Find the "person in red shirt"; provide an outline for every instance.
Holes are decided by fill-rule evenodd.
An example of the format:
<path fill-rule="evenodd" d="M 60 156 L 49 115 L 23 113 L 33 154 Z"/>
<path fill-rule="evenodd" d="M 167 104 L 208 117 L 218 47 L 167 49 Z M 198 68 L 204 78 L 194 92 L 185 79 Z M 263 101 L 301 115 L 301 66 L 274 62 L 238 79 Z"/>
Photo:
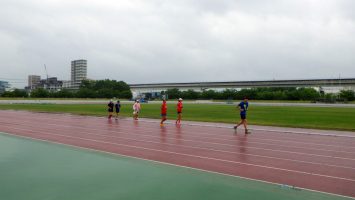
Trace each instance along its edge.
<path fill-rule="evenodd" d="M 168 120 L 167 119 L 167 106 L 166 101 L 164 98 L 161 106 L 161 115 L 162 119 L 160 125 L 160 126 L 164 126 L 164 123 L 163 125 L 164 121 Z"/>
<path fill-rule="evenodd" d="M 182 102 L 182 98 L 179 98 L 178 100 L 177 109 L 178 119 L 176 120 L 176 124 L 180 124 L 181 123 L 182 113 L 183 106 Z"/>

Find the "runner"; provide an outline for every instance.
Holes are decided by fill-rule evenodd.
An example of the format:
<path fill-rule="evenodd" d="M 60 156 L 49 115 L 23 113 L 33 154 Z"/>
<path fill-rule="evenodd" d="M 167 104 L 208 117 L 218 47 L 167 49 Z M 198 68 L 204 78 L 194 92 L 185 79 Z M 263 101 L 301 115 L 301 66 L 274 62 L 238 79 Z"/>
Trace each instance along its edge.
<path fill-rule="evenodd" d="M 141 109 L 141 104 L 140 106 L 139 100 L 136 100 L 136 101 L 133 106 L 133 118 L 134 120 L 138 120 L 138 116 Z"/>
<path fill-rule="evenodd" d="M 184 99 L 180 98 L 178 100 L 177 109 L 178 119 L 176 120 L 176 124 L 180 124 L 181 122 L 182 114 L 182 110 L 183 106 L 182 101 Z"/>
<path fill-rule="evenodd" d="M 113 114 L 113 109 L 114 105 L 112 100 L 110 100 L 110 101 L 107 106 L 108 106 L 108 111 L 109 115 L 108 113 L 108 119 L 112 119 L 111 118 Z"/>
<path fill-rule="evenodd" d="M 118 120 L 118 116 L 120 112 L 121 105 L 119 99 L 115 105 L 116 115 L 115 119 Z"/>
<path fill-rule="evenodd" d="M 162 119 L 160 125 L 160 126 L 164 126 L 164 123 L 163 125 L 164 121 L 168 120 L 167 119 L 167 106 L 166 101 L 164 98 L 161 106 L 161 115 Z"/>
<path fill-rule="evenodd" d="M 247 97 L 244 97 L 244 100 L 238 104 L 239 110 L 240 108 L 240 114 L 241 120 L 235 127 L 234 125 L 234 129 L 237 130 L 238 127 L 242 124 L 244 125 L 245 130 L 245 134 L 250 134 L 250 133 L 247 128 L 247 121 L 246 116 L 248 108 L 248 101 Z"/>

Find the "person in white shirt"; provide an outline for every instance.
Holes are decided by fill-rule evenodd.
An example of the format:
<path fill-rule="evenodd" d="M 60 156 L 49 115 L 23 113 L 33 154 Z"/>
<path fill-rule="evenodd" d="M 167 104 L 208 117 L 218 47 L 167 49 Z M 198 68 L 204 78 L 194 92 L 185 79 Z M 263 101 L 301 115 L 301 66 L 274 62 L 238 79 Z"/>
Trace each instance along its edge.
<path fill-rule="evenodd" d="M 138 116 L 141 109 L 141 106 L 139 100 L 136 100 L 136 101 L 133 106 L 133 118 L 134 120 L 138 120 Z"/>

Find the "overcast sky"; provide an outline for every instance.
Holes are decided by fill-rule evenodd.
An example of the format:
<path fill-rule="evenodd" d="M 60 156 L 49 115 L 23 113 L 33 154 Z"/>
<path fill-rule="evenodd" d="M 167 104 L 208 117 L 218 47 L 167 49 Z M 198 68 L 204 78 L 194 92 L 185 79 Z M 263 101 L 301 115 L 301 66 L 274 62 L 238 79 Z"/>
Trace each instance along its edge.
<path fill-rule="evenodd" d="M 322 78 L 355 77 L 355 0 L 0 0 L 0 80 L 7 80 L 14 86 L 25 86 L 29 74 L 45 76 L 44 64 L 47 65 L 49 76 L 55 76 L 62 80 L 70 80 L 70 61 L 76 59 L 88 59 L 88 79 L 114 79 L 134 83 L 221 81 L 265 80 Z"/>

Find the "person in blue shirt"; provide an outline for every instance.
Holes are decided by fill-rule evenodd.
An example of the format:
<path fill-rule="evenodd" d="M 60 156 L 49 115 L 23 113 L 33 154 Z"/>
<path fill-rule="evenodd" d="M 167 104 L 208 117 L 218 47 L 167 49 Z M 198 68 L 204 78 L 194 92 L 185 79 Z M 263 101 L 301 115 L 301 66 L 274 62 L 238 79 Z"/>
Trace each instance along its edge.
<path fill-rule="evenodd" d="M 248 108 L 248 101 L 247 97 L 244 97 L 244 100 L 238 104 L 238 105 L 240 112 L 241 121 L 235 126 L 234 125 L 234 129 L 237 130 L 238 127 L 243 124 L 243 125 L 245 129 L 245 134 L 249 134 L 250 132 L 248 130 L 247 125 L 247 121 L 246 117 Z"/>

